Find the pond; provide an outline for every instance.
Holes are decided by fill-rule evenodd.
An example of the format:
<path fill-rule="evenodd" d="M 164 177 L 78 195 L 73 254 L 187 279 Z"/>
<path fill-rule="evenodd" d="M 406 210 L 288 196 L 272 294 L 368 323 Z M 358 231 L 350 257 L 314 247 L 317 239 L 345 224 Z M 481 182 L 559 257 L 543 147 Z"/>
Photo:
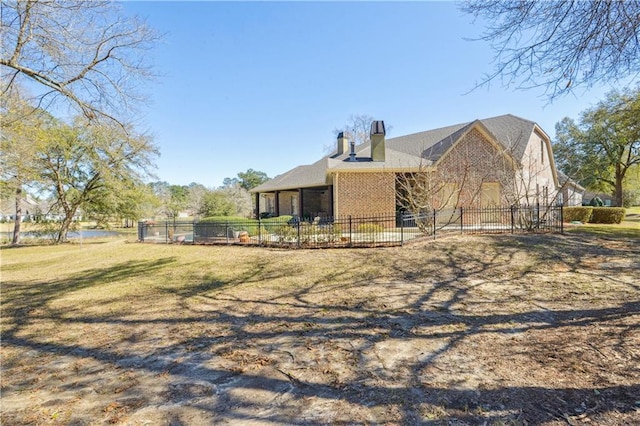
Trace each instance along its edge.
<path fill-rule="evenodd" d="M 120 236 L 129 235 L 118 231 L 108 230 L 94 230 L 90 229 L 88 230 L 75 231 L 67 233 L 68 239 L 76 239 L 83 238 L 81 239 L 98 238 Z M 35 238 L 33 237 L 47 238 L 47 236 L 27 231 L 28 232 L 21 232 L 21 238 Z M 13 232 L 0 232 L 0 240 L 11 240 L 13 236 Z"/>

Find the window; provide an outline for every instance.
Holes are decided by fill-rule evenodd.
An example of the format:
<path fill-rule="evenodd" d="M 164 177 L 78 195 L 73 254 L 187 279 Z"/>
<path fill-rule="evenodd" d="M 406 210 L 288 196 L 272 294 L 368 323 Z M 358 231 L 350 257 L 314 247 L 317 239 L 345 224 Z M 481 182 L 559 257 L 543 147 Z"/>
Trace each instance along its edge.
<path fill-rule="evenodd" d="M 543 140 L 540 140 L 540 152 L 541 164 L 544 164 L 544 145 L 545 145 Z"/>

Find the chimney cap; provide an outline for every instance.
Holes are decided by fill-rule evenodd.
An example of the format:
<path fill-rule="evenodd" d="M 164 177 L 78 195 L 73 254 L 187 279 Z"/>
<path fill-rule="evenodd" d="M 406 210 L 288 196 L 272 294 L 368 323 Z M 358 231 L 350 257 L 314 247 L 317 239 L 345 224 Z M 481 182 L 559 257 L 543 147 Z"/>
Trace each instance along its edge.
<path fill-rule="evenodd" d="M 339 132 L 337 136 L 337 139 L 340 139 L 347 138 L 347 136 L 346 132 Z"/>
<path fill-rule="evenodd" d="M 373 121 L 371 125 L 371 128 L 370 135 L 379 134 L 385 135 L 386 133 L 384 123 L 384 121 Z"/>

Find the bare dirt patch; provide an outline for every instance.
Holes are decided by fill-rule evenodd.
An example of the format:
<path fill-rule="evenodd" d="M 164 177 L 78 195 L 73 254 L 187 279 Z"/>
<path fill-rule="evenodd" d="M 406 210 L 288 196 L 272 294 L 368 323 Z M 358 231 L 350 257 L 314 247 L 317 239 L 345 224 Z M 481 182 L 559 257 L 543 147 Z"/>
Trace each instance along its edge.
<path fill-rule="evenodd" d="M 288 251 L 231 247 L 145 246 L 120 242 L 99 246 L 3 250 L 2 305 L 2 424 L 302 424 L 421 424 L 624 425 L 640 423 L 640 253 L 638 240 L 610 240 L 578 235 L 454 237 L 395 249 Z"/>

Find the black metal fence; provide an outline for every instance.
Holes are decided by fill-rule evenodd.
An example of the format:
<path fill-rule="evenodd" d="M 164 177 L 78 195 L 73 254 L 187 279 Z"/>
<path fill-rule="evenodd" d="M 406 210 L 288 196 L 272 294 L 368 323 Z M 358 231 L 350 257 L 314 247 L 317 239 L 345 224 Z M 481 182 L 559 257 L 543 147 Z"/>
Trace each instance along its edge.
<path fill-rule="evenodd" d="M 279 217 L 264 219 L 248 219 L 230 218 L 192 222 L 154 221 L 143 221 L 138 223 L 138 240 L 142 242 L 168 243 L 253 245 L 300 248 L 341 247 L 367 247 L 400 245 L 421 238 L 434 238 L 441 235 L 456 233 L 468 234 L 479 233 L 563 232 L 562 206 L 512 206 L 512 207 L 444 209 L 414 214 L 406 213 L 365 217 L 317 217 L 309 220 L 287 217 Z"/>

